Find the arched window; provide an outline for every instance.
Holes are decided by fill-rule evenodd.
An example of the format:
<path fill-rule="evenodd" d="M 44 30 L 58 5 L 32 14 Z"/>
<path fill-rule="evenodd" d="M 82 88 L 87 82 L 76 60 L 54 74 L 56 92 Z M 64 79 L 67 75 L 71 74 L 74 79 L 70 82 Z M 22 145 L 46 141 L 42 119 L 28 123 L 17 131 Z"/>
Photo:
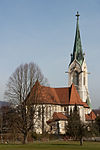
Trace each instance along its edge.
<path fill-rule="evenodd" d="M 79 75 L 77 71 L 75 71 L 73 77 L 73 82 L 75 86 L 78 86 L 79 84 Z"/>

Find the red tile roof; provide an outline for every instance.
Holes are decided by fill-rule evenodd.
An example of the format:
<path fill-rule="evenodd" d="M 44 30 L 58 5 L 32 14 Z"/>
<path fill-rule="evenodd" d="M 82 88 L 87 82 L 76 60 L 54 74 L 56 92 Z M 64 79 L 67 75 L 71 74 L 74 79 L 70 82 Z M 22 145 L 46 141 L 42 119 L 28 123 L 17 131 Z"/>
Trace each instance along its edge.
<path fill-rule="evenodd" d="M 48 124 L 52 123 L 53 122 L 63 120 L 67 120 L 67 115 L 66 117 L 63 113 L 59 112 L 54 112 L 53 117 L 53 118 L 48 120 L 47 123 Z"/>
<path fill-rule="evenodd" d="M 54 120 L 66 120 L 67 118 L 68 117 L 63 114 L 64 113 L 58 112 L 54 112 L 53 117 Z"/>
<path fill-rule="evenodd" d="M 90 114 L 90 115 L 93 121 L 94 120 L 96 119 L 96 116 L 94 112 L 92 110 Z"/>
<path fill-rule="evenodd" d="M 55 90 L 54 89 L 54 88 L 47 87 L 40 85 L 41 84 L 37 81 L 33 87 L 31 91 L 26 100 L 29 101 L 30 101 L 34 103 L 38 103 L 53 104 L 60 104 L 60 101 L 58 95 L 57 95 Z"/>
<path fill-rule="evenodd" d="M 70 100 L 69 104 L 81 104 L 82 105 L 83 104 L 82 100 L 81 100 L 79 95 L 73 83 L 71 86 L 71 91 Z"/>
<path fill-rule="evenodd" d="M 64 87 L 66 88 L 55 88 L 55 90 L 59 98 L 61 104 L 69 104 L 70 94 L 70 88 L 68 87 L 69 88 Z"/>
<path fill-rule="evenodd" d="M 40 85 L 41 84 L 37 81 L 33 87 L 27 99 L 27 100 L 32 102 L 34 103 L 38 103 L 53 104 L 69 105 L 75 105 L 75 104 L 84 106 L 85 107 L 90 107 L 85 103 L 81 101 L 83 100 L 81 100 L 79 95 L 73 83 L 71 86 L 71 87 L 55 88 L 48 87 Z"/>
<path fill-rule="evenodd" d="M 94 121 L 96 118 L 96 116 L 92 110 L 90 114 L 87 114 L 85 115 L 86 121 Z"/>
<path fill-rule="evenodd" d="M 83 102 L 83 106 L 86 108 L 89 108 L 88 104 L 85 102 Z"/>

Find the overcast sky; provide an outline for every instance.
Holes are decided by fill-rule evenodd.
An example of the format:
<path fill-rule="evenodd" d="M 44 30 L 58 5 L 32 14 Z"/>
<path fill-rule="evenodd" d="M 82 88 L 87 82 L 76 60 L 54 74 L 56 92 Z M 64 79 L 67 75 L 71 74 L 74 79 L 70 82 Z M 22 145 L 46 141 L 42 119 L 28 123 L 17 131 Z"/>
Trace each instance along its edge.
<path fill-rule="evenodd" d="M 75 35 L 76 25 L 76 19 L 75 15 L 78 10 L 80 15 L 79 25 L 80 29 L 83 52 L 85 52 L 86 56 L 86 62 L 88 67 L 88 71 L 92 73 L 89 76 L 89 90 L 92 104 L 93 108 L 98 108 L 100 105 L 100 44 L 100 0 L 39 0 L 0 0 L 0 71 L 0 100 L 4 100 L 3 94 L 5 90 L 5 86 L 10 76 L 20 64 L 25 63 L 34 62 L 38 64 L 44 74 L 48 79 L 51 86 L 54 87 L 60 87 L 67 86 L 68 81 L 67 74 L 64 72 L 68 70 L 68 65 L 70 61 L 70 53 L 72 53 L 73 49 Z"/>

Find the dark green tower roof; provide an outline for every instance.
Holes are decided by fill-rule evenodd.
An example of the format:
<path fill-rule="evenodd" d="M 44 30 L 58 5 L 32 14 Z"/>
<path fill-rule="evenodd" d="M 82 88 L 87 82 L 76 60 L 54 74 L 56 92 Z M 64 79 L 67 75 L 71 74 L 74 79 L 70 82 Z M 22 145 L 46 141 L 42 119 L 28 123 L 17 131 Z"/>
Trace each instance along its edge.
<path fill-rule="evenodd" d="M 71 56 L 71 62 L 72 62 L 76 59 L 80 64 L 81 65 L 82 65 L 84 58 L 82 50 L 81 40 L 80 36 L 79 23 L 79 16 L 80 16 L 78 12 L 77 11 L 76 17 L 77 15 L 77 20 L 76 29 L 75 42 L 74 43 L 73 54 Z"/>

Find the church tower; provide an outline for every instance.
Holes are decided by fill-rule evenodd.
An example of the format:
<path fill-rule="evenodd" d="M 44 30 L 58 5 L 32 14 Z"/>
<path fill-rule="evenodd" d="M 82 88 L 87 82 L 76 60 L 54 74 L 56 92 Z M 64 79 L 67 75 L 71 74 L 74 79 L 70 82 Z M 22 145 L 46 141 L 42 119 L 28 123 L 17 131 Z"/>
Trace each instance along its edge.
<path fill-rule="evenodd" d="M 69 87 L 73 82 L 83 102 L 87 102 L 87 103 L 90 107 L 90 100 L 88 90 L 88 77 L 87 66 L 85 61 L 84 54 L 82 48 L 81 40 L 80 36 L 79 23 L 79 16 L 80 16 L 78 12 L 77 11 L 76 18 L 77 16 L 76 31 L 75 39 L 74 43 L 73 52 L 71 55 L 71 59 L 68 70 L 68 83 Z"/>

